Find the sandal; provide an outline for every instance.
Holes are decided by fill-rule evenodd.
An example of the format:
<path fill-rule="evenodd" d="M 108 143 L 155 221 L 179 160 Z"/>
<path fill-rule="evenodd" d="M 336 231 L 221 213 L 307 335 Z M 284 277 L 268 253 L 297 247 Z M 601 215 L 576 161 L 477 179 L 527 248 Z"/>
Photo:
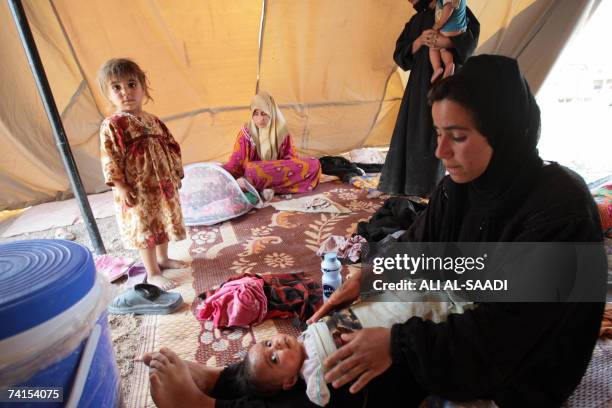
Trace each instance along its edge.
<path fill-rule="evenodd" d="M 154 315 L 169 314 L 178 309 L 183 303 L 182 297 L 179 293 L 163 291 L 156 286 L 149 284 L 141 283 L 117 296 L 108 307 L 108 312 L 112 314 L 150 314 Z"/>

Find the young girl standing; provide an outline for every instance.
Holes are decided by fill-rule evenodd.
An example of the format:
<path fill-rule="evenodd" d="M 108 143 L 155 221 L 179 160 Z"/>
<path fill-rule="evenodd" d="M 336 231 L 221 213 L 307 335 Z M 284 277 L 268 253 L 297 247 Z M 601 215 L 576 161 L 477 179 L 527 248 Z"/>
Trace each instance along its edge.
<path fill-rule="evenodd" d="M 143 99 L 151 99 L 145 74 L 137 64 L 128 59 L 111 59 L 102 66 L 98 74 L 99 87 L 117 111 L 102 122 L 100 131 L 101 145 L 101 160 L 106 184 L 113 187 L 116 214 L 121 237 L 125 247 L 138 250 L 147 272 L 147 282 L 166 290 L 174 286 L 174 282 L 162 275 L 162 270 L 186 267 L 186 263 L 168 258 L 168 242 L 184 240 L 186 236 L 178 193 L 183 175 L 180 147 L 160 119 L 142 110 Z"/>

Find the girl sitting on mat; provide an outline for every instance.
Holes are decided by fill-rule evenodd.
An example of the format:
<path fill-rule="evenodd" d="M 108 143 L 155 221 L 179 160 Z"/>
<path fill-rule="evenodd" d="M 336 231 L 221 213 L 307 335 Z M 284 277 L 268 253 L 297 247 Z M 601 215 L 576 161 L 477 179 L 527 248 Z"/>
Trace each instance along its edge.
<path fill-rule="evenodd" d="M 102 167 L 106 184 L 112 187 L 117 220 L 121 237 L 126 248 L 138 249 L 147 272 L 147 282 L 166 290 L 174 286 L 174 282 L 163 276 L 162 270 L 187 267 L 186 263 L 168 257 L 168 241 L 181 241 L 186 238 L 178 192 L 183 174 L 180 147 L 162 121 L 157 117 L 142 110 L 143 98 L 150 99 L 147 77 L 140 67 L 131 60 L 122 58 L 108 60 L 100 69 L 98 76 L 99 87 L 117 111 L 102 122 L 100 130 Z"/>
<path fill-rule="evenodd" d="M 321 168 L 318 159 L 298 157 L 296 153 L 283 115 L 271 95 L 264 91 L 260 91 L 252 100 L 250 108 L 251 116 L 249 123 L 245 124 L 238 134 L 233 151 L 228 162 L 222 166 L 240 181 L 242 176 L 259 191 L 266 189 L 272 189 L 276 194 L 299 193 L 309 192 L 315 188 L 318 184 L 321 173 Z"/>

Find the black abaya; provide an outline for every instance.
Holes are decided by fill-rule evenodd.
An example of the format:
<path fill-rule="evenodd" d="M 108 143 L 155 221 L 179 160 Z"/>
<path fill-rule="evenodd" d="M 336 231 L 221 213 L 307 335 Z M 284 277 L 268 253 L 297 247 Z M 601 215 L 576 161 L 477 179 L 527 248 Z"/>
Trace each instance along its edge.
<path fill-rule="evenodd" d="M 437 183 L 444 176 L 444 169 L 440 161 L 434 156 L 436 142 L 431 115 L 431 110 L 427 102 L 427 94 L 430 88 L 430 79 L 433 72 L 430 63 L 428 46 L 422 46 L 413 56 L 412 45 L 425 29 L 431 29 L 434 23 L 434 12 L 429 8 L 416 14 L 409 20 L 397 41 L 393 58 L 399 67 L 410 72 L 386 160 L 382 172 L 378 189 L 386 193 L 395 194 L 425 196 L 432 192 Z M 452 37 L 454 60 L 457 68 L 472 54 L 478 41 L 480 26 L 478 21 L 468 8 L 468 29 L 463 35 Z"/>

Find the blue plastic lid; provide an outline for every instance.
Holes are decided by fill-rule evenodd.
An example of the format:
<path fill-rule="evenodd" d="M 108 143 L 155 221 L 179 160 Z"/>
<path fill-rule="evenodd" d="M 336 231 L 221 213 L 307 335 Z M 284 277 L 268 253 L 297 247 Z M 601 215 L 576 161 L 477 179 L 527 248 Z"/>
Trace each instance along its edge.
<path fill-rule="evenodd" d="M 94 284 L 96 271 L 92 256 L 87 248 L 79 244 L 62 240 L 28 240 L 0 244 L 0 322 L 0 340 L 13 336 L 55 317 L 78 302 L 90 291 Z"/>

